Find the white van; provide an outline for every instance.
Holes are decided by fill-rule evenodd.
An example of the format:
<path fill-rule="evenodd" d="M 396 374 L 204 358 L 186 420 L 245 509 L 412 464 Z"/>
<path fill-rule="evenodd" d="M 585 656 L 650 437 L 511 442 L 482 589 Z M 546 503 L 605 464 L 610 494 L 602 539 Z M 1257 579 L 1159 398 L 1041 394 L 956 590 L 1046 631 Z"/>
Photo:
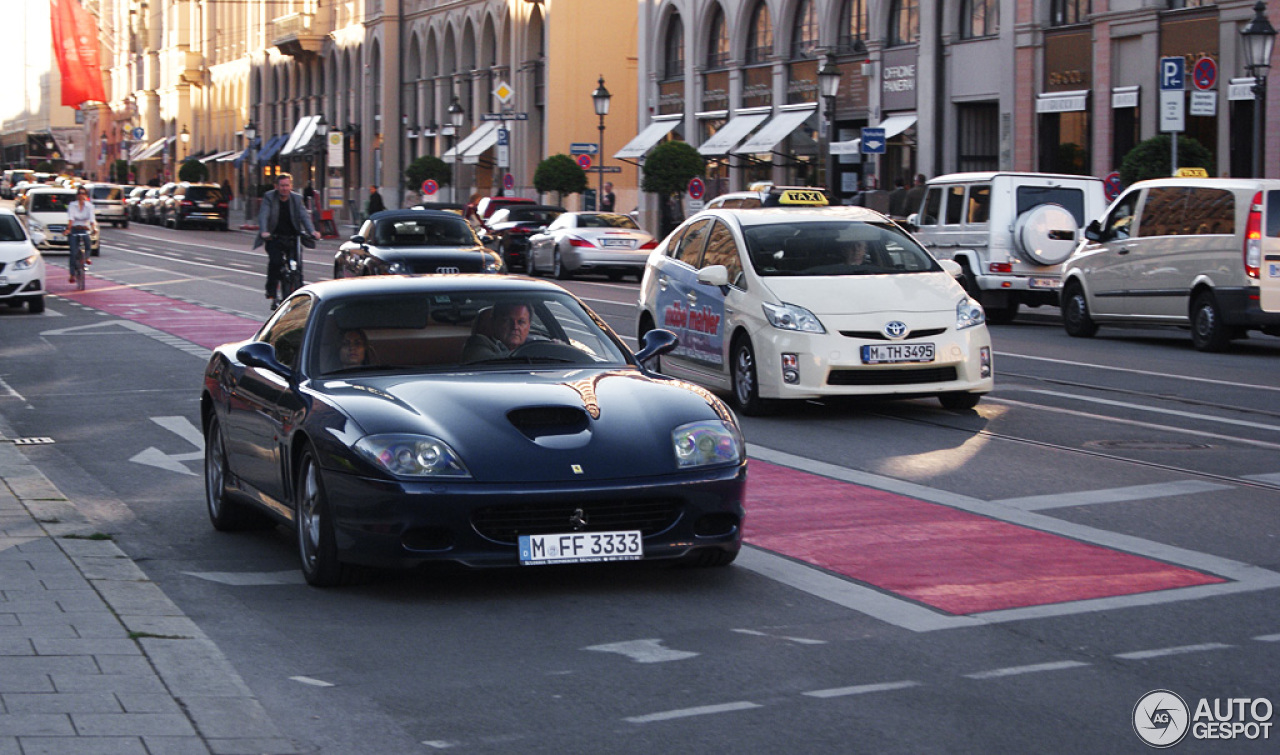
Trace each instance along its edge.
<path fill-rule="evenodd" d="M 965 289 L 984 306 L 989 322 L 1004 323 L 1013 320 L 1020 306 L 1058 305 L 1061 265 L 1075 249 L 1086 222 L 1099 216 L 1107 204 L 1103 181 L 1094 177 L 1059 174 L 1004 172 L 975 172 L 943 175 L 929 181 L 920 206 L 911 208 L 907 223 L 919 241 L 938 259 L 952 259 L 961 265 Z"/>
<path fill-rule="evenodd" d="M 1280 336 L 1280 180 L 1248 179 L 1174 178 L 1138 182 L 1122 194 L 1099 220 L 1092 221 L 1085 232 L 1086 240 L 1064 266 L 1062 312 L 1065 328 L 1071 336 L 1091 337 L 1102 323 L 1126 322 L 1189 326 L 1194 346 L 1201 351 L 1220 351 L 1232 339 L 1245 337 L 1249 329 Z"/>

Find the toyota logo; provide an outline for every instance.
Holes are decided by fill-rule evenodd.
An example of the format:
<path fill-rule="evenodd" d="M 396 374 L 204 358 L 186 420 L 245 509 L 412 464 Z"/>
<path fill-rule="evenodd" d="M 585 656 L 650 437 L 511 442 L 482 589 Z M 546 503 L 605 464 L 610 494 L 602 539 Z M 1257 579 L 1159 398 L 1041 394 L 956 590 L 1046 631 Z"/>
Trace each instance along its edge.
<path fill-rule="evenodd" d="M 900 321 L 891 321 L 886 323 L 882 331 L 887 338 L 894 339 L 900 339 L 906 336 L 908 332 L 907 325 Z"/>
<path fill-rule="evenodd" d="M 460 273 L 460 268 L 456 267 L 450 267 L 442 266 L 436 268 L 436 273 L 441 274 L 455 274 Z"/>

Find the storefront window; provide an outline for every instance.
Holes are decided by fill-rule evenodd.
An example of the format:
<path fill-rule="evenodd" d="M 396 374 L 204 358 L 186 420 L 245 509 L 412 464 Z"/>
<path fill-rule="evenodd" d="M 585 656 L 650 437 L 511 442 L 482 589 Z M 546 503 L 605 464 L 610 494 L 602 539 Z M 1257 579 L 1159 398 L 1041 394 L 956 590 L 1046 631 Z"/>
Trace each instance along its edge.
<path fill-rule="evenodd" d="M 997 102 L 961 104 L 957 108 L 959 139 L 957 159 L 957 171 L 991 171 L 999 169 L 999 107 Z"/>
<path fill-rule="evenodd" d="M 1074 111 L 1076 112 L 1044 113 L 1040 116 L 1041 149 L 1040 170 L 1046 172 L 1079 175 L 1089 175 L 1088 164 L 1088 111 Z"/>

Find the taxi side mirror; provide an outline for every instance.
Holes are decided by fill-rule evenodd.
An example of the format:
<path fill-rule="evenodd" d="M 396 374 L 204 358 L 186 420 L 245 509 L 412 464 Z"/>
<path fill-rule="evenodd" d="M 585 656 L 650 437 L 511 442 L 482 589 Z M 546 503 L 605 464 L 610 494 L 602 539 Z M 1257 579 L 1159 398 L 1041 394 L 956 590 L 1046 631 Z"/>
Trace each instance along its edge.
<path fill-rule="evenodd" d="M 1084 234 L 1086 239 L 1090 241 L 1097 242 L 1103 240 L 1103 234 L 1100 221 L 1095 219 L 1090 222 L 1086 228 Z"/>
<path fill-rule="evenodd" d="M 952 277 L 958 279 L 963 275 L 963 269 L 960 264 L 950 259 L 945 260 L 938 260 L 939 264 L 945 272 L 949 274 Z"/>
<path fill-rule="evenodd" d="M 721 287 L 729 285 L 728 269 L 723 265 L 712 265 L 698 270 L 697 280 L 699 284 Z"/>

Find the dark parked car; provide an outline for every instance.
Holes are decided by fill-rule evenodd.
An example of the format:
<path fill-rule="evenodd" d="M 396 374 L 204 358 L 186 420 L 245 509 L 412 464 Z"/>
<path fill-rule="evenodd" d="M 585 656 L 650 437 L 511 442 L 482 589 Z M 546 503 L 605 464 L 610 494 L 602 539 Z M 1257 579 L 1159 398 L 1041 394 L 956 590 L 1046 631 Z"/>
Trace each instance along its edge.
<path fill-rule="evenodd" d="M 177 185 L 173 183 L 167 183 L 162 186 L 148 191 L 141 202 L 141 206 L 144 222 L 155 225 L 161 224 L 163 220 L 163 207 L 165 202 Z"/>
<path fill-rule="evenodd" d="M 489 219 L 487 223 L 488 233 L 492 239 L 488 245 L 501 254 L 509 270 L 524 270 L 526 256 L 529 245 L 529 237 L 549 225 L 566 211 L 564 207 L 541 205 L 527 205 L 521 204 L 498 209 Z"/>
<path fill-rule="evenodd" d="M 468 223 L 461 217 L 450 212 L 410 209 L 385 211 L 374 214 L 362 224 L 357 234 L 341 246 L 335 257 L 333 276 L 339 278 L 372 275 L 450 273 L 505 273 L 506 269 L 499 255 L 483 246 Z"/>
<path fill-rule="evenodd" d="M 151 188 L 147 186 L 135 186 L 130 190 L 125 199 L 126 214 L 129 220 L 137 222 L 143 222 L 141 203 L 143 199 Z"/>
<path fill-rule="evenodd" d="M 351 580 L 365 567 L 408 567 L 441 560 L 477 567 L 635 560 L 681 560 L 704 566 L 729 565 L 741 548 L 746 461 L 744 440 L 732 412 L 711 393 L 648 371 L 642 361 L 675 348 L 677 338 L 667 330 L 650 331 L 636 355 L 581 301 L 552 283 L 500 276 L 423 276 L 324 282 L 305 287 L 286 300 L 251 340 L 216 348 L 207 366 L 201 398 L 208 517 L 217 530 L 234 530 L 266 520 L 291 525 L 303 575 L 311 585 L 328 586 Z M 472 338 L 510 336 L 497 324 L 521 321 L 528 339 L 503 357 L 464 362 Z"/>
<path fill-rule="evenodd" d="M 198 224 L 212 226 L 224 231 L 228 230 L 229 216 L 229 202 L 221 187 L 215 184 L 205 184 L 181 182 L 175 186 L 171 195 L 162 200 L 162 224 L 175 229 L 180 229 L 185 226 Z"/>
<path fill-rule="evenodd" d="M 489 218 L 500 209 L 517 205 L 533 205 L 537 204 L 534 200 L 525 198 L 509 196 L 499 196 L 495 197 L 483 197 L 477 201 L 477 215 L 481 226 L 486 229 Z"/>

